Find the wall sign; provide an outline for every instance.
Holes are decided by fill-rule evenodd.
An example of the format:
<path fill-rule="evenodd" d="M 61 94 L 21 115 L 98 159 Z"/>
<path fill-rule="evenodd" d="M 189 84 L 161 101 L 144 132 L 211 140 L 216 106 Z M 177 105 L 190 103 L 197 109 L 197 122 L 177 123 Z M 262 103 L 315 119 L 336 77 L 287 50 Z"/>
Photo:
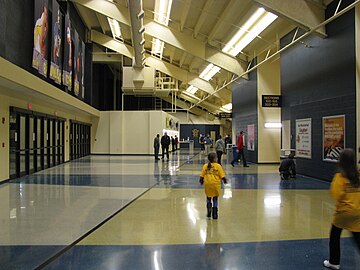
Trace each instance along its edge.
<path fill-rule="evenodd" d="M 232 118 L 232 113 L 220 112 L 219 114 L 219 118 Z"/>
<path fill-rule="evenodd" d="M 335 161 L 339 160 L 340 153 L 345 147 L 345 115 L 339 115 L 337 116 L 323 117 L 322 121 L 323 127 L 323 161 Z"/>
<path fill-rule="evenodd" d="M 262 95 L 262 107 L 281 107 L 281 95 Z"/>
<path fill-rule="evenodd" d="M 312 141 L 311 132 L 312 118 L 307 118 L 309 119 L 297 119 L 296 122 L 296 157 L 306 158 L 311 159 L 312 155 L 311 148 Z"/>

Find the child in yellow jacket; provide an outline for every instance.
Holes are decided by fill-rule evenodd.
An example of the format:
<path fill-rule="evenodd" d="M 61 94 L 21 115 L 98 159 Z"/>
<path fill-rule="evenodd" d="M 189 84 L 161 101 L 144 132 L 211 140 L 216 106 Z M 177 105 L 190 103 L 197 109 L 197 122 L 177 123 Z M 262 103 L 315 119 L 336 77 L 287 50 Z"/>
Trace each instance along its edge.
<path fill-rule="evenodd" d="M 353 238 L 360 252 L 360 185 L 359 174 L 357 168 L 355 154 L 352 149 L 345 149 L 340 153 L 339 166 L 340 172 L 336 173 L 331 184 L 330 192 L 332 196 L 336 201 L 336 206 L 330 234 L 330 241 L 329 245 L 330 253 L 330 258 L 323 263 L 325 267 L 332 269 L 340 269 L 340 238 L 342 230 L 345 229 L 352 232 Z"/>
<path fill-rule="evenodd" d="M 207 217 L 211 218 L 211 213 L 214 220 L 218 218 L 218 197 L 220 196 L 221 186 L 221 181 L 228 183 L 225 177 L 225 173 L 221 165 L 217 163 L 217 157 L 216 153 L 209 153 L 208 158 L 209 162 L 203 166 L 200 176 L 200 180 L 199 181 L 201 185 L 205 184 L 205 192 L 207 199 Z"/>

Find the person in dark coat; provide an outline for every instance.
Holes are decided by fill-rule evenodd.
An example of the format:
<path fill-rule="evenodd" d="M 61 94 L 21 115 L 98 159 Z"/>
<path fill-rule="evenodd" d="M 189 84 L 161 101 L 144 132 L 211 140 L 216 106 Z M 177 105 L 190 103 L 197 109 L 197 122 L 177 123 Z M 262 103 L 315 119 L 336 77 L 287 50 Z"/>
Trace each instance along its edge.
<path fill-rule="evenodd" d="M 158 133 L 154 139 L 154 151 L 155 161 L 159 160 L 158 155 L 159 155 L 160 141 L 160 136 Z"/>
<path fill-rule="evenodd" d="M 288 177 L 295 178 L 296 178 L 296 166 L 294 160 L 294 153 L 290 153 L 288 157 L 281 162 L 279 169 L 281 180 L 287 180 L 290 178 Z"/>
<path fill-rule="evenodd" d="M 164 155 L 166 151 L 166 156 L 168 160 L 169 158 L 169 150 L 170 140 L 171 142 L 169 135 L 168 137 L 167 132 L 165 132 L 163 136 L 161 138 L 162 155 L 162 159 L 164 159 Z"/>

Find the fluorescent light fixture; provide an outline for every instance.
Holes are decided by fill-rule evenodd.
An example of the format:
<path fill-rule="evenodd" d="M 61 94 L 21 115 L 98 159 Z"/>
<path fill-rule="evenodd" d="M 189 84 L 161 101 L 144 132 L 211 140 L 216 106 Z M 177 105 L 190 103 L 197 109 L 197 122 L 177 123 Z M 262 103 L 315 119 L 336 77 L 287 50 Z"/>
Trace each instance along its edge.
<path fill-rule="evenodd" d="M 190 85 L 186 90 L 186 92 L 193 94 L 195 94 L 197 92 L 198 88 L 192 85 Z"/>
<path fill-rule="evenodd" d="M 209 81 L 216 73 L 220 71 L 221 68 L 212 64 L 209 64 L 201 73 L 199 76 L 201 78 L 207 81 Z"/>
<path fill-rule="evenodd" d="M 232 103 L 228 103 L 228 104 L 222 106 L 223 109 L 230 111 L 232 110 Z"/>
<path fill-rule="evenodd" d="M 161 60 L 162 56 L 164 47 L 164 42 L 161 41 L 161 40 L 154 38 L 152 40 L 152 48 L 151 52 L 153 55 L 157 55 Z"/>
<path fill-rule="evenodd" d="M 170 15 L 172 3 L 172 0 L 156 0 L 155 3 L 155 9 L 154 20 L 161 24 L 168 26 Z"/>
<path fill-rule="evenodd" d="M 108 21 L 109 24 L 112 32 L 113 37 L 116 38 L 122 39 L 120 25 L 118 21 L 114 19 L 107 17 Z"/>
<path fill-rule="evenodd" d="M 282 126 L 282 124 L 280 123 L 265 123 L 265 128 L 281 128 Z"/>
<path fill-rule="evenodd" d="M 222 51 L 227 53 L 233 56 L 235 56 L 249 44 L 253 40 L 271 24 L 277 17 L 277 16 L 267 11 L 263 8 L 259 8 L 245 23 L 241 28 L 234 36 L 225 46 Z"/>

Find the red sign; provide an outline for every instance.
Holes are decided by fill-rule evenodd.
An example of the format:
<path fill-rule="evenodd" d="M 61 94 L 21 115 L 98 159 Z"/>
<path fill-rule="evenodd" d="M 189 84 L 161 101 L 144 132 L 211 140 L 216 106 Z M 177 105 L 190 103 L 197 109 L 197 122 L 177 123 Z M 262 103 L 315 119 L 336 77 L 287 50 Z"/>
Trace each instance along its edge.
<path fill-rule="evenodd" d="M 33 106 L 32 108 L 32 103 L 28 103 L 28 109 L 31 110 L 32 110 Z"/>

